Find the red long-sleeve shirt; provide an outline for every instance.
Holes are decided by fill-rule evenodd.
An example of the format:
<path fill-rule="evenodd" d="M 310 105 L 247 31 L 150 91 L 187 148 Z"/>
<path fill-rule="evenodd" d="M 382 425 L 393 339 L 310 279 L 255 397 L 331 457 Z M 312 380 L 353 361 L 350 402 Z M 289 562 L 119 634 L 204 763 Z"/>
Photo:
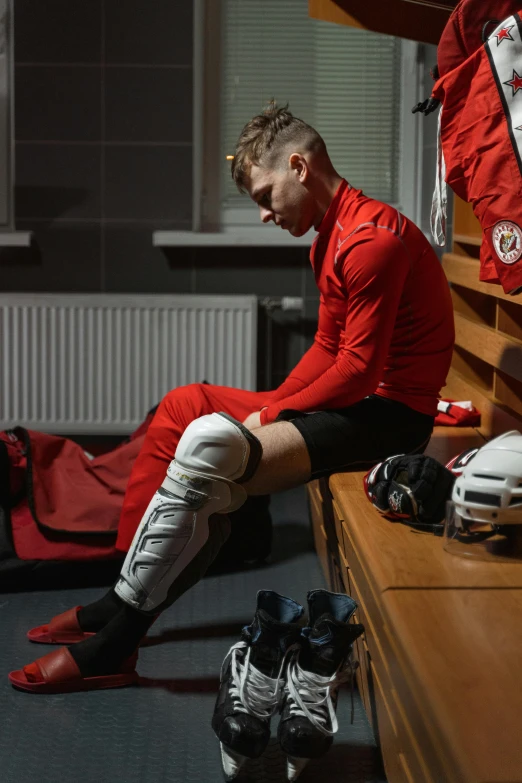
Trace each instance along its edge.
<path fill-rule="evenodd" d="M 420 412 L 435 416 L 438 397 L 450 366 L 454 339 L 453 309 L 448 284 L 436 254 L 420 230 L 394 208 L 365 196 L 343 180 L 321 223 L 311 251 L 311 262 L 320 294 L 319 321 L 314 343 L 287 379 L 272 395 L 270 405 L 261 411 L 261 424 L 271 423 L 283 409 L 309 411 L 347 407 L 373 393 L 399 401 Z"/>

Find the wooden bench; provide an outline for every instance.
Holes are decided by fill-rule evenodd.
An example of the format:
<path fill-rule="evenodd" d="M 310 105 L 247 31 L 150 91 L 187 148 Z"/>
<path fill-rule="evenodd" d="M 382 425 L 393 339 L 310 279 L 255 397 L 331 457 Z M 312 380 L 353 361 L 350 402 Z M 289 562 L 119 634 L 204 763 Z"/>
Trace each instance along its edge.
<path fill-rule="evenodd" d="M 522 783 L 522 564 L 487 563 L 459 558 L 444 552 L 441 538 L 381 517 L 366 499 L 362 484 L 363 473 L 341 473 L 309 484 L 309 498 L 316 548 L 331 589 L 350 593 L 359 604 L 356 620 L 363 623 L 366 631 L 356 645 L 358 689 L 381 747 L 388 783 Z M 500 288 L 478 282 L 477 242 L 468 234 L 461 235 L 443 262 L 452 289 L 457 329 L 456 350 L 444 397 L 472 400 L 483 416 L 478 428 L 436 428 L 426 452 L 443 463 L 461 451 L 505 430 L 522 428 L 522 296 L 506 297 Z"/>

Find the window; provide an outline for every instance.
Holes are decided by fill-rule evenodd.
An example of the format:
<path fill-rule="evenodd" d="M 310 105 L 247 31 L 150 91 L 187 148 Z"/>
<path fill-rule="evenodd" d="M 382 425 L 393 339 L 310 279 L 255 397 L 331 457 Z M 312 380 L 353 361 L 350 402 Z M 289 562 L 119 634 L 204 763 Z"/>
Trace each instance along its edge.
<path fill-rule="evenodd" d="M 9 0 L 0 0 L 0 173 L 0 231 L 14 230 L 13 173 L 12 126 L 12 109 L 11 105 L 12 89 L 12 23 L 12 8 Z"/>
<path fill-rule="evenodd" d="M 205 20 L 201 25 L 200 54 L 204 53 L 206 64 L 200 83 L 203 110 L 200 117 L 203 134 L 199 162 L 196 146 L 195 229 L 259 225 L 258 209 L 248 199 L 238 193 L 231 179 L 226 154 L 232 154 L 242 126 L 273 97 L 281 104 L 288 103 L 293 113 L 313 125 L 324 137 L 333 162 L 340 174 L 369 195 L 397 206 L 410 217 L 417 220 L 419 121 L 410 110 L 417 100 L 419 67 L 416 43 L 311 19 L 306 0 L 214 0 L 204 4 Z M 198 78 L 196 73 L 196 105 L 198 93 Z M 196 59 L 198 54 L 198 37 L 196 33 Z"/>

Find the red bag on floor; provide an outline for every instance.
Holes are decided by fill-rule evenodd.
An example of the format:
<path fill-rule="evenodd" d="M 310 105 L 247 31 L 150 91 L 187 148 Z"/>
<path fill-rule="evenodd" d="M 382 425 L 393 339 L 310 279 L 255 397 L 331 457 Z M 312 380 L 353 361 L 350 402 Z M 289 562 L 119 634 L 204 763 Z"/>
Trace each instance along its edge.
<path fill-rule="evenodd" d="M 25 429 L 20 427 L 0 433 L 0 473 L 3 481 L 0 493 L 0 506 L 10 514 L 10 535 L 15 554 L 20 560 L 102 560 L 122 557 L 122 553 L 114 547 L 124 494 L 133 464 L 138 454 L 154 414 L 154 409 L 128 440 L 109 452 L 93 458 L 87 455 L 81 446 L 66 438 Z"/>

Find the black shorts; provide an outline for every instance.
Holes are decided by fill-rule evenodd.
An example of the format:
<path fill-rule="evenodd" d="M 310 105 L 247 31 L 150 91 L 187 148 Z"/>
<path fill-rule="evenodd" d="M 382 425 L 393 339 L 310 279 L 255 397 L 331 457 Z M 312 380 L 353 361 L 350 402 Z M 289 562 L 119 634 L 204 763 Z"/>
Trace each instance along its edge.
<path fill-rule="evenodd" d="M 311 460 L 312 480 L 335 472 L 363 470 L 390 456 L 407 453 L 422 453 L 428 444 L 433 429 L 434 417 L 418 412 L 399 402 L 376 395 L 372 395 L 347 408 L 306 413 L 290 410 L 282 410 L 276 420 L 290 421 L 299 431 L 305 440 Z"/>

